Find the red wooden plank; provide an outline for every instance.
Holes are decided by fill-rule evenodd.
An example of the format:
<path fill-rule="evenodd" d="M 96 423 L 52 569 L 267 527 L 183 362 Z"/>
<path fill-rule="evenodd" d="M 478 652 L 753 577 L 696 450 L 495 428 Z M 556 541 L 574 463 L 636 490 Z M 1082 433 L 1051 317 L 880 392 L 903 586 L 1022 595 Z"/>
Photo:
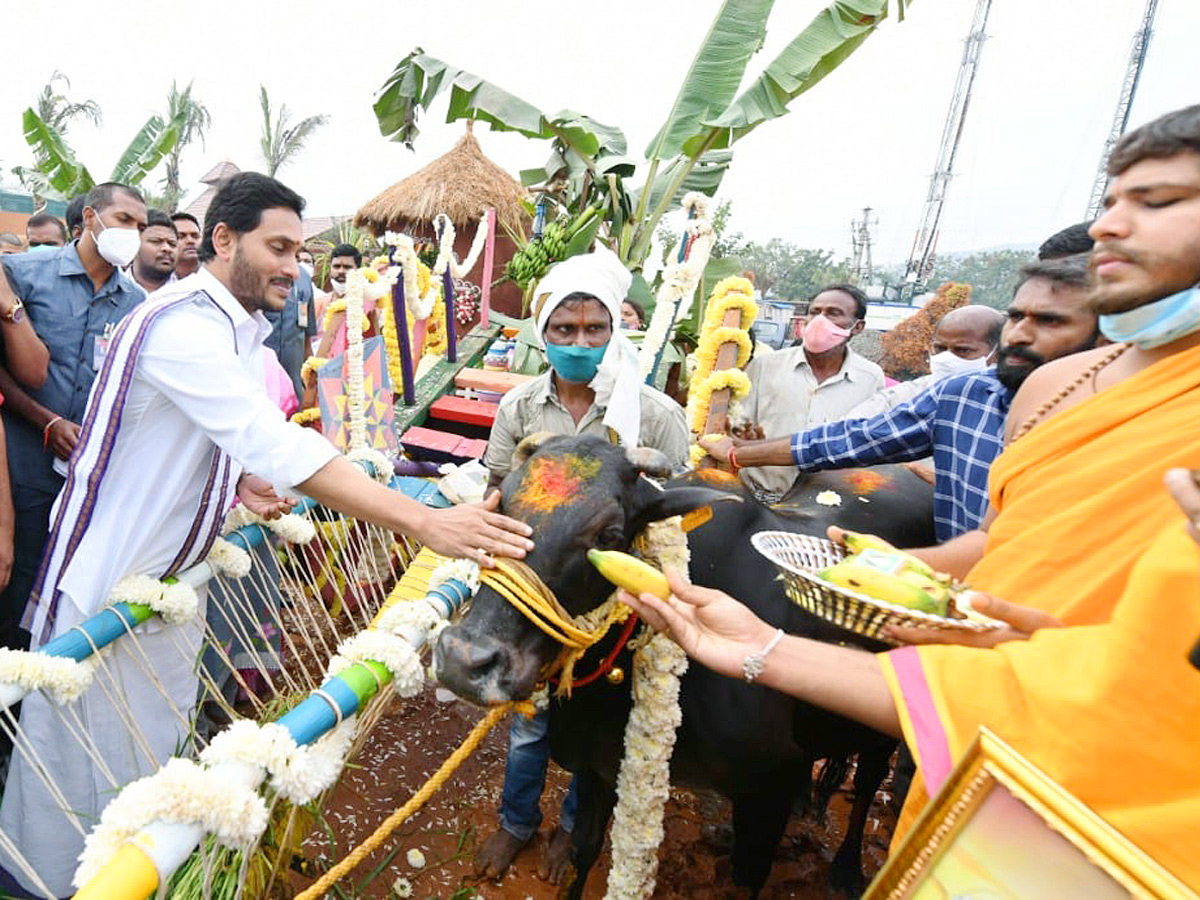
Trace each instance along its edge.
<path fill-rule="evenodd" d="M 444 395 L 433 402 L 429 408 L 429 418 L 478 426 L 490 429 L 495 421 L 498 405 L 493 403 L 469 399 L 452 395 Z"/>

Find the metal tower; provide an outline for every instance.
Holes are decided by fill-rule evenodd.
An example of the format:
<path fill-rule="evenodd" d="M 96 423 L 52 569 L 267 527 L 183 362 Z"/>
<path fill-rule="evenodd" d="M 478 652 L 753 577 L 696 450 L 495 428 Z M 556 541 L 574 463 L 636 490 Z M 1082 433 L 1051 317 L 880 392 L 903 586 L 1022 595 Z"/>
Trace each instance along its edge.
<path fill-rule="evenodd" d="M 861 219 L 851 220 L 851 235 L 853 254 L 853 260 L 850 281 L 854 284 L 870 284 L 873 276 L 872 245 L 872 226 L 878 224 L 878 217 L 872 216 L 873 208 L 867 207 L 863 209 Z"/>
<path fill-rule="evenodd" d="M 1157 12 L 1158 0 L 1147 0 L 1140 26 L 1133 39 L 1126 73 L 1110 130 L 1104 144 L 1097 174 L 1090 196 L 1086 217 L 1089 221 L 1094 219 L 1101 213 L 1104 194 L 1108 184 L 1107 163 L 1113 147 L 1126 130 L 1132 104 L 1140 78 L 1153 31 L 1154 20 Z"/>
<path fill-rule="evenodd" d="M 966 114 L 983 44 L 986 39 L 984 32 L 992 0 L 977 0 L 971 27 L 965 42 L 964 51 L 943 131 L 936 169 L 932 177 L 921 224 L 916 234 L 910 257 L 906 267 L 905 282 L 913 287 L 915 293 L 931 275 L 934 249 L 936 245 L 940 219 L 949 182 L 953 175 L 953 165 L 963 130 Z"/>

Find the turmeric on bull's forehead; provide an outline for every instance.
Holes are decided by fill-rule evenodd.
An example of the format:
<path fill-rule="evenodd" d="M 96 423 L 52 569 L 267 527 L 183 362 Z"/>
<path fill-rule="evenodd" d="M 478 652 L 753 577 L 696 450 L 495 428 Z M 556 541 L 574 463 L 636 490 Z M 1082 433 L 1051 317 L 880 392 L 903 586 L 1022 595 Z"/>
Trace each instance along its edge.
<path fill-rule="evenodd" d="M 513 500 L 525 512 L 549 513 L 557 507 L 570 502 L 580 494 L 584 481 L 598 476 L 601 469 L 601 462 L 597 457 L 566 454 L 561 456 L 536 458 L 530 461 Z"/>

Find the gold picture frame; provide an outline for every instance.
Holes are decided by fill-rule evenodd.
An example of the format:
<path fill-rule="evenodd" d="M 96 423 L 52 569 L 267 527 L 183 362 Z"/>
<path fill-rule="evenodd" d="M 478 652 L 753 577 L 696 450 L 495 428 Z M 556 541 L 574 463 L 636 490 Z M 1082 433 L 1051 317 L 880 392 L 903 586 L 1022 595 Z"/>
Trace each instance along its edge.
<path fill-rule="evenodd" d="M 988 729 L 984 727 L 898 849 L 894 851 L 865 894 L 863 900 L 927 900 L 931 898 L 969 898 L 983 900 L 1085 897 L 1094 900 L 1153 897 L 1168 900 L 1197 900 L 1199 896 Z"/>

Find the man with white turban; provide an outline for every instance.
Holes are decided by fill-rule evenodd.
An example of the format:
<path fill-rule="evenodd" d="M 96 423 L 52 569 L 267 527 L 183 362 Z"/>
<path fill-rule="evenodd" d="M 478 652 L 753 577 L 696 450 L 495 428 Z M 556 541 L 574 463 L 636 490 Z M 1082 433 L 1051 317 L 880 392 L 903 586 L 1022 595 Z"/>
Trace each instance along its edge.
<path fill-rule="evenodd" d="M 492 486 L 497 486 L 511 469 L 513 450 L 524 437 L 541 432 L 570 435 L 595 434 L 626 447 L 648 446 L 663 452 L 672 464 L 680 467 L 686 459 L 689 438 L 682 409 L 669 397 L 643 383 L 633 345 L 619 332 L 620 310 L 632 277 L 614 254 L 602 247 L 593 253 L 572 257 L 554 266 L 534 291 L 533 310 L 538 335 L 552 369 L 506 394 L 501 402 L 485 456 Z M 546 712 L 531 717 L 515 716 L 510 731 L 510 743 L 499 815 L 500 829 L 483 843 L 474 860 L 477 873 L 488 878 L 500 878 L 518 852 L 536 834 L 541 822 L 540 801 L 550 754 Z M 575 814 L 574 782 L 563 804 L 559 824 L 539 864 L 539 874 L 557 884 L 565 874 L 569 860 L 569 837 Z"/>
<path fill-rule="evenodd" d="M 533 310 L 538 336 L 552 369 L 505 395 L 501 402 L 485 456 L 492 486 L 498 485 L 511 468 L 512 452 L 523 437 L 543 431 L 567 435 L 596 434 L 627 447 L 648 446 L 662 451 L 674 465 L 683 465 L 687 455 L 688 435 L 682 409 L 666 395 L 645 385 L 639 372 L 636 347 L 619 331 L 620 309 L 632 280 L 629 272 L 612 252 L 602 247 L 592 253 L 573 257 L 554 265 L 534 290 Z"/>

